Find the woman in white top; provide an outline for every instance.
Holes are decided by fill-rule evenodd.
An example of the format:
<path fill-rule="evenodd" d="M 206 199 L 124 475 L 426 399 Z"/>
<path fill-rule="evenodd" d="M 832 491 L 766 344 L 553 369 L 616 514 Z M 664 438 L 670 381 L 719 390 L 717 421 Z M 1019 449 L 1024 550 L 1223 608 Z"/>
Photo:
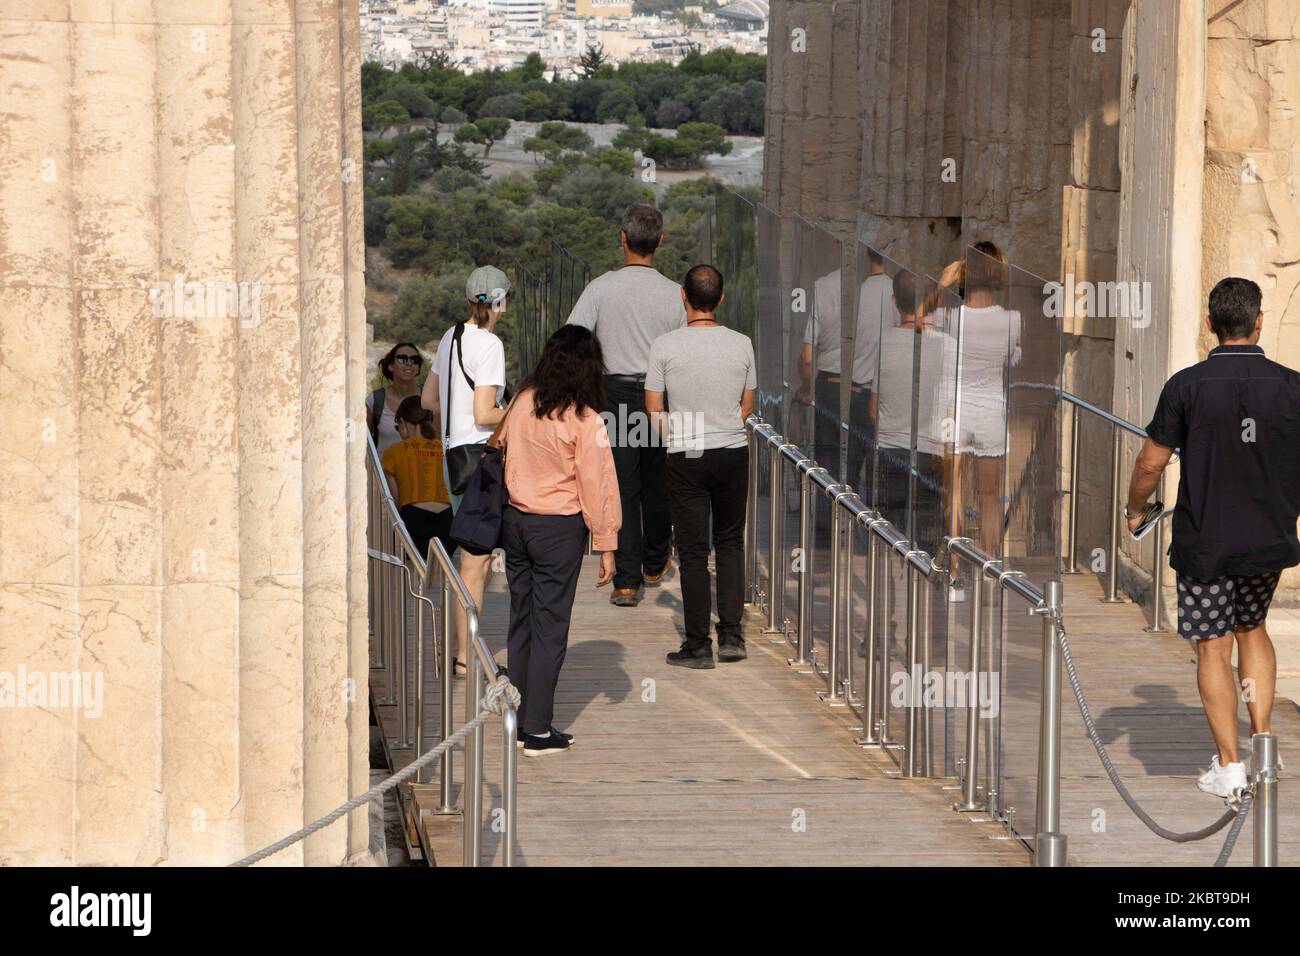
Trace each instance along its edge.
<path fill-rule="evenodd" d="M 439 344 L 434 362 L 421 394 L 421 403 L 441 421 L 445 461 L 451 450 L 461 445 L 486 443 L 504 415 L 505 361 L 504 346 L 493 330 L 509 302 L 511 286 L 505 274 L 491 265 L 474 269 L 467 282 L 466 295 L 470 310 L 468 318 L 445 332 Z M 479 609 L 492 571 L 492 553 L 477 553 L 461 545 L 459 571 L 470 595 Z M 453 672 L 459 678 L 466 674 L 466 617 L 457 604 Z M 451 494 L 453 512 L 460 507 L 460 495 Z"/>
<path fill-rule="evenodd" d="M 1007 393 L 1009 369 L 1021 359 L 1021 317 L 1019 312 L 1005 309 L 997 302 L 1005 295 L 1006 277 L 1005 256 L 993 242 L 981 241 L 974 246 L 975 254 L 965 256 L 957 273 L 964 299 L 957 333 L 958 351 L 955 428 L 958 489 L 971 488 L 979 518 L 980 547 L 993 558 L 999 556 L 1002 509 L 1000 500 L 1007 441 Z M 953 510 L 954 534 L 961 534 L 961 501 L 966 496 L 960 494 Z"/>
<path fill-rule="evenodd" d="M 378 367 L 389 384 L 368 394 L 366 398 L 367 425 L 381 458 L 387 449 L 401 440 L 394 417 L 397 408 L 406 397 L 420 394 L 416 380 L 422 368 L 423 358 L 417 346 L 409 342 L 400 342 L 391 348 L 378 362 Z"/>

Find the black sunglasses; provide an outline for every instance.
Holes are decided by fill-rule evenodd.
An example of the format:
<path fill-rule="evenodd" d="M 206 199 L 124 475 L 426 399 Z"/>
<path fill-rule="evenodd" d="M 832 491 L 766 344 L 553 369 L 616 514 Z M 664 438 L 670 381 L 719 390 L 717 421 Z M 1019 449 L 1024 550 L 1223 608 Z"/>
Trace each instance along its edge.
<path fill-rule="evenodd" d="M 405 364 L 414 365 L 418 367 L 422 365 L 423 360 L 421 356 L 417 355 L 411 355 L 401 354 L 394 357 L 395 364 Z"/>

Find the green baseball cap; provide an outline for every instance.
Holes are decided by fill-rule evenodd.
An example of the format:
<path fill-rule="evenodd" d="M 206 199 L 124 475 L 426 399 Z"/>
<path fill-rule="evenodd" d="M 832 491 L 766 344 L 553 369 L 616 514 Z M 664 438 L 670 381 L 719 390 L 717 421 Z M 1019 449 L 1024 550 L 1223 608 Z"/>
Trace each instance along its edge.
<path fill-rule="evenodd" d="M 500 302 L 511 289 L 510 281 L 504 272 L 493 266 L 481 266 L 471 271 L 466 284 L 466 297 L 469 301 Z"/>

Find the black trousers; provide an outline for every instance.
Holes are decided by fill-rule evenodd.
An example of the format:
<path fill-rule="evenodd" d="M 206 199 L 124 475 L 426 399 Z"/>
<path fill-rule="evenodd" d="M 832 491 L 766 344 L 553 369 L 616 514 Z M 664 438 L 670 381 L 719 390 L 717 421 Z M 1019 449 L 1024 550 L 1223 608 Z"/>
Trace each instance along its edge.
<path fill-rule="evenodd" d="M 834 476 L 838 477 L 840 462 L 841 411 L 840 402 L 840 381 L 832 382 L 830 373 L 818 372 L 815 382 L 814 457 L 819 464 L 829 469 Z M 854 385 L 850 400 L 846 481 L 861 492 L 864 467 L 867 459 L 869 446 L 874 440 L 874 425 L 870 418 L 870 390 L 863 386 Z"/>
<path fill-rule="evenodd" d="M 521 701 L 517 714 L 519 727 L 526 733 L 538 736 L 548 733 L 554 718 L 554 697 L 558 677 L 566 655 L 572 609 L 586 544 L 587 529 L 582 515 L 534 515 L 507 506 L 503 516 L 503 544 L 510 597 L 510 616 L 507 642 L 509 678 L 520 691 Z"/>
<path fill-rule="evenodd" d="M 943 456 L 918 452 L 916 467 L 915 499 L 909 499 L 909 492 L 913 489 L 909 449 L 882 446 L 880 450 L 881 477 L 880 502 L 882 514 L 906 534 L 909 533 L 909 517 L 913 523 L 909 534 L 922 549 L 934 548 L 943 536 Z"/>
<path fill-rule="evenodd" d="M 634 590 L 642 584 L 642 572 L 659 573 L 667 563 L 672 539 L 671 523 L 664 478 L 666 450 L 652 431 L 644 400 L 644 383 L 626 377 L 610 376 L 607 380 L 608 411 L 613 417 L 614 430 L 609 437 L 618 479 L 622 509 L 622 524 L 619 532 L 613 588 Z"/>
<path fill-rule="evenodd" d="M 710 546 L 710 518 L 717 580 L 718 644 L 742 642 L 741 625 L 744 595 L 744 558 L 743 549 L 748 477 L 748 448 L 710 449 L 695 458 L 684 452 L 668 455 L 667 482 L 679 561 L 686 643 L 695 648 L 709 645 L 711 598 L 708 565 Z"/>
<path fill-rule="evenodd" d="M 441 541 L 449 556 L 454 553 L 456 546 L 449 535 L 453 513 L 450 507 L 440 512 L 436 513 L 409 504 L 399 508 L 399 514 L 406 526 L 414 544 L 422 556 L 427 558 L 430 541 L 436 537 Z"/>

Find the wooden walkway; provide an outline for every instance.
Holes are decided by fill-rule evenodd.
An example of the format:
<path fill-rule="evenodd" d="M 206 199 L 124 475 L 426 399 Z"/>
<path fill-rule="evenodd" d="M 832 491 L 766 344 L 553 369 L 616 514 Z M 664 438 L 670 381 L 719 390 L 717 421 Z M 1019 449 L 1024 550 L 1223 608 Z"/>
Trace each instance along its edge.
<path fill-rule="evenodd" d="M 680 597 L 674 574 L 635 609 L 612 608 L 605 590 L 595 590 L 596 559 L 589 557 L 577 599 L 569 651 L 558 687 L 556 724 L 578 738 L 569 753 L 519 761 L 518 865 L 1029 865 L 1027 849 L 985 816 L 955 814 L 952 778 L 902 780 L 890 755 L 854 745 L 856 716 L 819 700 L 820 679 L 787 665 L 788 645 L 769 640 L 756 617 L 749 622 L 749 659 L 704 672 L 669 667 L 662 657 L 680 641 Z M 1212 753 L 1186 645 L 1176 637 L 1143 633 L 1140 608 L 1102 605 L 1095 579 L 1081 575 L 1066 578 L 1066 623 L 1081 680 L 1118 770 L 1157 819 L 1171 828 L 1195 829 L 1221 813 L 1221 803 L 1195 790 L 1195 777 Z M 1149 834 L 1113 791 L 1088 741 L 1067 683 L 1064 702 L 1062 815 L 1072 865 L 1210 865 L 1222 839 L 1189 846 L 1168 843 Z M 422 816 L 435 865 L 460 864 L 460 833 L 455 818 Z M 486 599 L 485 635 L 502 662 L 507 596 L 499 576 Z M 485 814 L 500 804 L 501 728 L 492 721 L 486 739 Z M 1281 860 L 1298 860 L 1296 803 L 1289 800 L 1283 780 Z M 1300 713 L 1290 701 L 1278 701 L 1275 729 L 1283 744 L 1300 736 Z M 376 707 L 394 766 L 410 762 L 411 752 L 396 750 L 396 708 Z M 437 741 L 438 688 L 431 679 L 426 690 L 426 740 Z M 1248 865 L 1251 853 L 1250 824 L 1245 825 L 1232 864 Z M 436 788 L 419 787 L 415 795 L 422 807 L 432 806 Z M 489 830 L 484 837 L 485 857 L 494 858 L 499 840 Z M 372 672 L 373 697 L 383 693 L 382 671 Z M 454 764 L 459 787 L 464 756 L 458 752 Z M 454 712 L 462 720 L 461 681 Z"/>

